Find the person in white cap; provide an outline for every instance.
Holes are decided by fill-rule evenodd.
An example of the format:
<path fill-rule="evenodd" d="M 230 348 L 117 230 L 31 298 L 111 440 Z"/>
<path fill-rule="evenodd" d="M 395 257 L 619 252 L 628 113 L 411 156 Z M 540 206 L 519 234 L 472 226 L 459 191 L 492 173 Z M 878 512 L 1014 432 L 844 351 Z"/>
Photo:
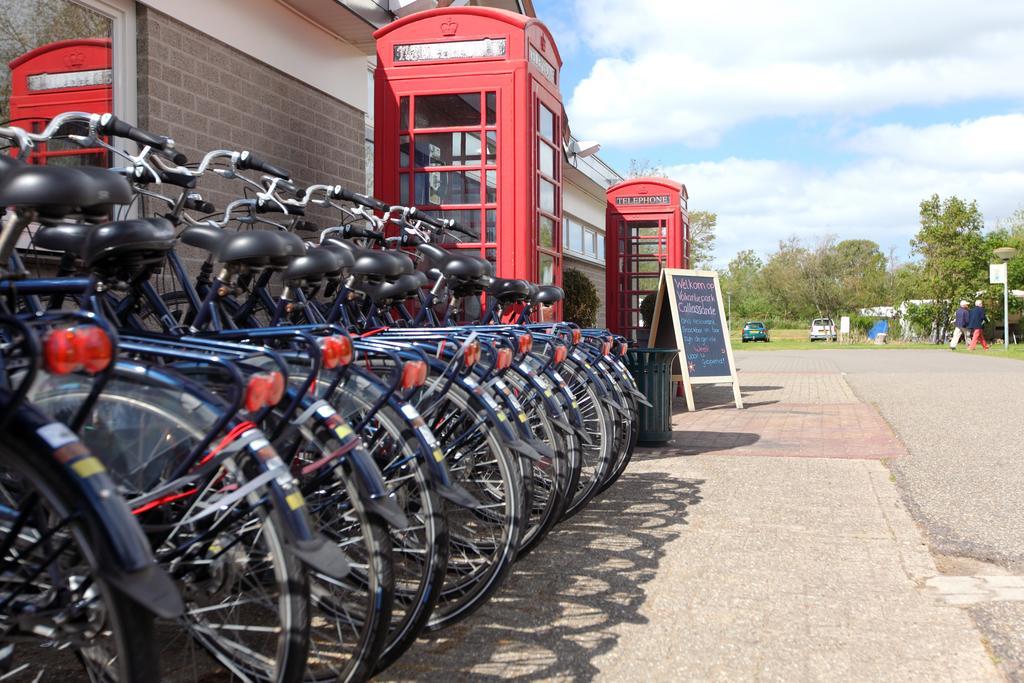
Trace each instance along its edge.
<path fill-rule="evenodd" d="M 969 314 L 969 303 L 965 300 L 961 300 L 955 316 L 955 326 L 950 344 L 950 349 L 954 351 L 962 338 L 966 345 L 970 340 L 970 335 L 967 326 Z"/>
<path fill-rule="evenodd" d="M 989 348 L 984 337 L 983 328 L 987 320 L 986 313 L 981 299 L 975 301 L 975 306 L 969 311 L 968 320 L 968 327 L 972 335 L 968 350 L 973 351 L 979 341 L 985 351 Z"/>

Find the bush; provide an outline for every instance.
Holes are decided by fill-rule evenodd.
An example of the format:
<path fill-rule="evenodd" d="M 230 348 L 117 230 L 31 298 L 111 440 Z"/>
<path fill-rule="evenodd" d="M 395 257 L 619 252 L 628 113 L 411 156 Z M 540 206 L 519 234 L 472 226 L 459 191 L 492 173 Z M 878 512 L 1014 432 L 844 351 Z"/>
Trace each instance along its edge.
<path fill-rule="evenodd" d="M 654 309 L 656 302 L 657 292 L 652 292 L 647 295 L 641 300 L 640 309 L 644 327 L 649 328 L 652 326 L 655 311 Z"/>
<path fill-rule="evenodd" d="M 595 327 L 597 319 L 597 314 L 600 304 L 600 299 L 597 291 L 590 279 L 580 271 L 573 269 L 565 269 L 563 273 L 564 307 L 564 321 L 573 322 L 585 328 Z"/>

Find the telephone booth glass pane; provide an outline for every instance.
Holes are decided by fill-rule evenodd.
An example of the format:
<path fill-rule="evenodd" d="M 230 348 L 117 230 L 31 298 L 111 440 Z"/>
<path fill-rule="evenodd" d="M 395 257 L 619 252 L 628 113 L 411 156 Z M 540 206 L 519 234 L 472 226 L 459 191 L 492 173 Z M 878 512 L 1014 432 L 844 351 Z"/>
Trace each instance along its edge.
<path fill-rule="evenodd" d="M 557 284 L 561 270 L 561 241 L 556 229 L 561 223 L 560 188 L 560 162 L 558 154 L 560 147 L 559 135 L 561 127 L 558 117 L 546 103 L 538 101 L 536 106 L 537 136 L 536 142 L 537 204 L 536 244 L 538 251 L 536 279 L 543 284 Z"/>
<path fill-rule="evenodd" d="M 399 175 L 403 204 L 407 201 L 428 215 L 454 219 L 475 237 L 449 233 L 444 236 L 448 247 L 473 249 L 485 257 L 488 249 L 496 246 L 497 224 L 497 191 L 498 179 L 496 165 L 497 131 L 487 127 L 496 120 L 492 113 L 496 103 L 496 94 L 492 91 L 403 96 L 401 108 L 408 113 L 403 121 L 411 120 L 413 128 L 400 138 L 399 163 L 411 172 Z"/>
<path fill-rule="evenodd" d="M 618 325 L 621 331 L 631 337 L 640 326 L 640 302 L 649 294 L 657 291 L 659 273 L 667 261 L 667 224 L 665 219 L 648 219 L 650 220 L 618 221 L 619 245 L 619 270 L 621 278 Z"/>
<path fill-rule="evenodd" d="M 417 96 L 415 104 L 415 120 L 416 128 L 435 128 L 459 126 L 479 126 L 481 121 L 480 98 L 480 93 L 466 93 L 462 94 L 452 94 Z"/>

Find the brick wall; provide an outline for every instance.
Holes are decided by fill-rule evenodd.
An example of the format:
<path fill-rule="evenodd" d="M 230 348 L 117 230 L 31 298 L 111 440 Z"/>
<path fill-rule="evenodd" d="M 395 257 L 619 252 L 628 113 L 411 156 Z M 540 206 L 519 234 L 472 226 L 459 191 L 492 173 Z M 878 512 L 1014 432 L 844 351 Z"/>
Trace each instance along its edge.
<path fill-rule="evenodd" d="M 200 160 L 202 153 L 215 149 L 250 150 L 257 156 L 288 170 L 299 184 L 338 183 L 357 191 L 365 188 L 364 113 L 155 10 L 137 3 L 138 69 L 138 115 L 140 127 L 172 137 L 191 162 Z M 242 194 L 242 184 L 216 178 L 204 179 L 198 190 L 219 209 Z M 307 217 L 324 227 L 337 223 L 336 213 L 312 208 Z"/>
<path fill-rule="evenodd" d="M 605 266 L 574 258 L 567 253 L 563 255 L 563 270 L 572 268 L 581 272 L 593 283 L 596 289 L 601 303 L 598 311 L 597 322 L 598 327 L 606 327 L 606 293 L 605 289 L 606 285 L 606 273 Z"/>

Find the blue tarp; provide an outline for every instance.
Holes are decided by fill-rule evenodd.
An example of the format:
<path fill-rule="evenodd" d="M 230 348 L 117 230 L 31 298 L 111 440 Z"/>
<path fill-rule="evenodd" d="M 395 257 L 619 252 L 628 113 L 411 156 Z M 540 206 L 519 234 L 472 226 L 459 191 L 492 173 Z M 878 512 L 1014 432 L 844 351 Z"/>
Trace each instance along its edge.
<path fill-rule="evenodd" d="M 878 334 L 888 334 L 889 325 L 887 320 L 883 319 L 877 321 L 872 327 L 867 334 L 868 338 L 874 340 Z"/>

